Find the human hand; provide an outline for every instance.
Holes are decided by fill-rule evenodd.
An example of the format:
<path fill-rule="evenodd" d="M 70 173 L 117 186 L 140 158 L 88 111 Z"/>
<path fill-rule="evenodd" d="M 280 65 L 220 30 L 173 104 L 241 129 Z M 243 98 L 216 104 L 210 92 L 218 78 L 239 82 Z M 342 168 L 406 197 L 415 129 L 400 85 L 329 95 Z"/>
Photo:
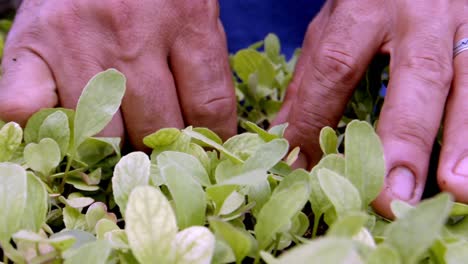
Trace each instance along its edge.
<path fill-rule="evenodd" d="M 468 36 L 468 24 L 463 11 L 467 9 L 466 1 L 424 0 L 398 0 L 394 1 L 374 0 L 329 0 L 308 28 L 303 47 L 303 51 L 283 107 L 275 123 L 290 122 L 286 135 L 292 146 L 300 146 L 304 153 L 302 164 L 314 164 L 321 156 L 317 140 L 321 127 L 328 125 L 335 126 L 340 119 L 347 102 L 374 55 L 379 52 L 390 54 L 390 80 L 377 128 L 383 144 L 386 162 L 386 184 L 380 195 L 374 202 L 375 209 L 387 217 L 392 217 L 390 202 L 397 198 L 413 204 L 420 200 L 424 189 L 432 147 L 447 102 L 444 126 L 444 138 L 438 173 L 438 181 L 442 190 L 452 192 L 458 201 L 468 202 L 468 144 L 465 139 L 468 135 L 468 88 L 468 52 L 464 52 L 453 58 L 452 50 L 455 42 Z"/>
<path fill-rule="evenodd" d="M 219 9 L 217 0 L 194 1 L 186 0 L 144 0 L 140 1 L 126 0 L 63 0 L 49 1 L 24 0 L 7 39 L 2 65 L 3 73 L 0 83 L 0 119 L 17 121 L 24 125 L 28 117 L 40 109 L 59 105 L 69 108 L 74 108 L 84 86 L 93 75 L 108 68 L 116 68 L 127 76 L 127 91 L 120 110 L 102 133 L 107 136 L 128 136 L 132 145 L 143 150 L 142 137 L 164 127 L 182 127 L 189 125 L 209 127 L 225 138 L 236 133 L 236 104 L 224 32 L 219 19 Z"/>

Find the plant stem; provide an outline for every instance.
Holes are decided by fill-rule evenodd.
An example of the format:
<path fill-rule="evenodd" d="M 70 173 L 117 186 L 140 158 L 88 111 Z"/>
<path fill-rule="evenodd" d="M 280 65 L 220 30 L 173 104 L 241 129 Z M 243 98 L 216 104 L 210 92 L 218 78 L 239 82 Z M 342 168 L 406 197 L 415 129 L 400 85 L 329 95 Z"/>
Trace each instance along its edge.
<path fill-rule="evenodd" d="M 258 264 L 260 261 L 260 254 L 258 254 L 260 253 L 256 254 L 255 261 L 254 259 L 254 264 Z"/>
<path fill-rule="evenodd" d="M 273 252 L 272 252 L 275 257 L 276 255 L 278 250 L 279 244 L 281 240 L 282 234 L 278 234 L 276 237 L 276 240 L 274 246 Z"/>
<path fill-rule="evenodd" d="M 317 232 L 318 232 L 318 228 L 321 216 L 322 215 L 314 215 L 314 223 L 312 233 L 312 238 L 316 238 Z"/>
<path fill-rule="evenodd" d="M 8 263 L 8 258 L 5 253 L 4 251 L 3 262 L 4 264 L 8 264 L 9 262 Z"/>
<path fill-rule="evenodd" d="M 67 179 L 69 175 L 70 167 L 71 169 L 71 164 L 74 158 L 74 155 L 70 156 L 68 156 L 67 162 L 66 169 L 64 173 L 64 178 L 63 176 L 62 182 L 59 189 L 60 193 L 63 193 L 65 184 Z"/>

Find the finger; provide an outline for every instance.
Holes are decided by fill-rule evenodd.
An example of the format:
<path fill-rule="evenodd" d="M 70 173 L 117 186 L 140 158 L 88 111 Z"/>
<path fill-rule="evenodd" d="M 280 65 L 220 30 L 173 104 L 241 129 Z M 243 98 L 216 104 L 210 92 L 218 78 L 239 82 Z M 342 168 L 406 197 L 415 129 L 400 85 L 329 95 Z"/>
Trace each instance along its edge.
<path fill-rule="evenodd" d="M 439 127 L 452 76 L 452 47 L 454 27 L 448 19 L 444 19 L 435 13 L 434 17 L 430 16 L 430 20 L 419 18 L 415 20 L 401 22 L 412 27 L 405 29 L 405 34 L 398 36 L 391 57 L 390 71 L 391 75 L 388 90 L 379 120 L 378 131 L 383 144 L 387 168 L 386 186 L 374 203 L 376 210 L 388 217 L 392 217 L 390 206 L 391 200 L 400 199 L 414 204 L 420 200 L 425 186 L 428 164 L 434 140 Z M 405 17 L 415 17 L 413 13 Z"/>
<path fill-rule="evenodd" d="M 309 25 L 302 45 L 302 49 L 294 70 L 293 78 L 288 86 L 282 107 L 273 121 L 271 125 L 278 125 L 287 122 L 288 116 L 300 85 L 307 65 L 310 63 L 312 54 L 316 46 L 319 42 L 316 40 L 321 39 L 323 29 L 327 23 L 331 10 L 331 5 L 332 1 L 327 1 L 322 8 L 322 9 Z"/>
<path fill-rule="evenodd" d="M 31 115 L 42 108 L 49 107 L 53 107 L 58 103 L 58 98 L 54 88 L 56 88 L 53 76 L 47 64 L 34 50 L 14 47 L 11 42 L 7 44 L 2 62 L 2 76 L 0 80 L 0 119 L 7 121 L 17 121 L 23 126 Z"/>
<path fill-rule="evenodd" d="M 444 129 L 443 142 L 438 171 L 438 180 L 440 188 L 445 191 L 453 193 L 457 201 L 468 203 L 468 145 L 466 141 L 468 137 L 468 119 L 466 113 L 468 113 L 468 106 L 466 103 L 468 99 L 468 52 L 464 51 L 454 58 L 454 78 L 451 91 L 447 102 L 446 113 L 444 124 Z M 457 41 L 468 36 L 468 23 L 458 28 L 455 40 Z"/>
<path fill-rule="evenodd" d="M 237 126 L 236 101 L 231 72 L 229 65 L 227 46 L 224 31 L 220 22 L 217 17 L 216 10 L 207 10 L 206 18 L 202 19 L 200 24 L 189 26 L 185 32 L 180 36 L 172 47 L 170 57 L 171 69 L 174 74 L 181 107 L 186 125 L 191 125 L 211 128 L 225 139 L 236 134 Z"/>
<path fill-rule="evenodd" d="M 370 16 L 362 11 L 372 9 L 360 6 L 373 4 L 375 3 L 358 1 L 343 1 L 335 8 L 330 17 L 321 37 L 311 52 L 311 58 L 306 68 L 296 95 L 293 100 L 288 118 L 289 125 L 286 136 L 290 141 L 292 147 L 300 146 L 310 164 L 314 164 L 322 155 L 319 150 L 318 138 L 321 128 L 328 125 L 335 126 L 338 122 L 354 87 L 363 74 L 372 57 L 377 51 L 384 38 L 385 24 L 378 13 Z M 368 26 L 371 22 L 374 26 Z"/>
<path fill-rule="evenodd" d="M 153 57 L 148 55 L 142 59 L 138 59 L 134 62 L 129 64 L 125 63 L 117 68 L 123 72 L 127 77 L 127 89 L 123 100 L 121 109 L 125 123 L 125 127 L 131 144 L 137 149 L 143 150 L 146 149 L 142 141 L 143 137 L 160 129 L 168 127 L 183 128 L 183 122 L 173 78 L 167 63 L 167 58 L 161 56 Z"/>

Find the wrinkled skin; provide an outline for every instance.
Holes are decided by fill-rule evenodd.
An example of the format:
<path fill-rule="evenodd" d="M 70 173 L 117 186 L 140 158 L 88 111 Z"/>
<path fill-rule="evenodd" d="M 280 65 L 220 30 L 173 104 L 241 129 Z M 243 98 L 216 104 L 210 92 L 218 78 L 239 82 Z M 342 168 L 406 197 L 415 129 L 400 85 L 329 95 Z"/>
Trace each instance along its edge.
<path fill-rule="evenodd" d="M 228 64 L 224 32 L 219 21 L 217 1 L 161 0 L 132 1 L 128 0 L 55 0 L 41 1 L 25 0 L 17 17 L 7 43 L 3 63 L 4 76 L 0 82 L 0 119 L 19 121 L 23 124 L 31 114 L 43 107 L 63 106 L 74 107 L 79 95 L 87 80 L 96 73 L 110 67 L 116 68 L 128 76 L 128 90 L 120 111 L 103 134 L 122 137 L 127 134 L 130 141 L 136 148 L 142 148 L 141 137 L 162 127 L 208 126 L 226 138 L 236 131 L 235 100 Z M 373 56 L 379 52 L 391 55 L 391 78 L 385 103 L 378 125 L 378 132 L 383 142 L 387 168 L 386 185 L 373 206 L 385 216 L 392 217 L 389 205 L 392 199 L 402 199 L 412 203 L 419 202 L 426 181 L 427 169 L 433 142 L 444 113 L 444 139 L 438 174 L 440 188 L 453 193 L 459 201 L 468 202 L 468 159 L 468 144 L 464 140 L 468 135 L 468 104 L 463 103 L 468 99 L 468 56 L 466 51 L 453 59 L 452 50 L 454 43 L 468 35 L 464 11 L 468 4 L 461 0 L 328 0 L 319 14 L 311 23 L 304 40 L 303 51 L 287 95 L 285 104 L 275 123 L 290 122 L 286 136 L 293 146 L 301 146 L 303 153 L 301 161 L 303 166 L 312 166 L 321 156 L 317 141 L 320 129 L 326 125 L 336 125 L 353 90 Z"/>
<path fill-rule="evenodd" d="M 276 121 L 278 123 L 286 121 L 290 123 L 286 136 L 294 146 L 299 145 L 303 149 L 302 164 L 312 164 L 320 158 L 321 153 L 317 151 L 319 130 L 324 126 L 337 124 L 356 84 L 362 76 L 375 53 L 385 53 L 390 55 L 390 81 L 377 129 L 383 143 L 386 162 L 386 184 L 373 206 L 385 216 L 392 217 L 390 202 L 394 199 L 401 199 L 414 204 L 420 200 L 424 189 L 432 146 L 445 110 L 444 138 L 438 173 L 438 181 L 442 190 L 452 192 L 460 202 L 468 202 L 468 160 L 462 161 L 468 154 L 468 144 L 465 139 L 468 135 L 468 104 L 464 103 L 468 100 L 467 78 L 468 52 L 464 52 L 453 58 L 453 45 L 461 39 L 468 37 L 466 18 L 467 1 L 428 0 L 336 0 L 326 2 L 325 6 L 309 26 L 303 46 L 303 53 L 288 91 L 286 102 Z"/>
<path fill-rule="evenodd" d="M 219 20 L 219 8 L 216 0 L 197 1 L 181 0 L 151 0 L 135 1 L 113 0 L 43 0 L 24 0 L 5 46 L 5 56 L 2 62 L 3 77 L 0 83 L 0 118 L 6 120 L 17 120 L 23 125 L 30 115 L 42 108 L 60 105 L 73 109 L 86 82 L 95 74 L 108 68 L 116 68 L 127 76 L 127 91 L 120 111 L 103 133 L 109 136 L 124 136 L 125 132 L 135 148 L 142 149 L 142 137 L 164 127 L 174 127 L 181 128 L 187 125 L 208 126 L 226 138 L 236 133 L 236 104 L 228 60 L 227 48 L 224 31 Z"/>

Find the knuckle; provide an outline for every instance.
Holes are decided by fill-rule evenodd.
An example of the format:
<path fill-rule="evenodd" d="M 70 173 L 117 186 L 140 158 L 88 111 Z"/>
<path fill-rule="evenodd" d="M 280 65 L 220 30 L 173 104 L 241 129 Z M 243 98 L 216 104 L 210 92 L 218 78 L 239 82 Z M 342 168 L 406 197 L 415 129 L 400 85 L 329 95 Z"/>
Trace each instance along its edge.
<path fill-rule="evenodd" d="M 388 132 L 393 134 L 391 135 L 400 141 L 405 142 L 414 146 L 425 153 L 431 153 L 432 148 L 435 136 L 432 129 L 427 126 L 428 122 L 424 122 L 424 120 L 419 120 L 415 117 L 411 117 L 407 112 L 404 116 L 399 114 L 399 118 L 395 119 L 391 131 Z"/>
<path fill-rule="evenodd" d="M 404 64 L 402 66 L 413 73 L 415 77 L 429 84 L 429 87 L 435 87 L 442 90 L 448 90 L 453 76 L 453 69 L 451 59 L 440 52 L 440 48 L 432 47 L 434 48 L 423 48 L 413 52 L 413 54 L 410 53 L 407 57 Z"/>
<path fill-rule="evenodd" d="M 329 46 L 324 46 L 319 49 L 317 53 L 317 57 L 314 59 L 313 70 L 316 76 L 317 81 L 321 83 L 324 87 L 333 87 L 339 85 L 348 85 L 354 82 L 356 78 L 356 71 L 358 63 L 355 57 L 354 57 L 348 53 Z"/>
<path fill-rule="evenodd" d="M 218 0 L 201 0 L 197 1 L 187 0 L 180 0 L 179 3 L 180 10 L 182 11 L 182 16 L 187 18 L 191 20 L 196 18 L 197 20 L 202 19 L 219 18 L 219 5 Z"/>
<path fill-rule="evenodd" d="M 206 123 L 216 123 L 225 122 L 235 116 L 236 108 L 235 102 L 231 96 L 225 95 L 218 95 L 217 97 L 213 96 L 208 96 L 204 98 L 198 103 L 194 109 L 190 109 L 190 116 L 192 120 L 203 125 Z"/>
<path fill-rule="evenodd" d="M 302 107 L 298 109 L 298 113 L 294 115 L 292 122 L 298 133 L 298 138 L 305 140 L 313 140 L 315 135 L 319 134 L 321 129 L 325 126 L 334 126 L 336 122 L 337 117 L 332 115 L 328 112 L 324 112 L 322 106 L 307 100 L 301 103 Z"/>

